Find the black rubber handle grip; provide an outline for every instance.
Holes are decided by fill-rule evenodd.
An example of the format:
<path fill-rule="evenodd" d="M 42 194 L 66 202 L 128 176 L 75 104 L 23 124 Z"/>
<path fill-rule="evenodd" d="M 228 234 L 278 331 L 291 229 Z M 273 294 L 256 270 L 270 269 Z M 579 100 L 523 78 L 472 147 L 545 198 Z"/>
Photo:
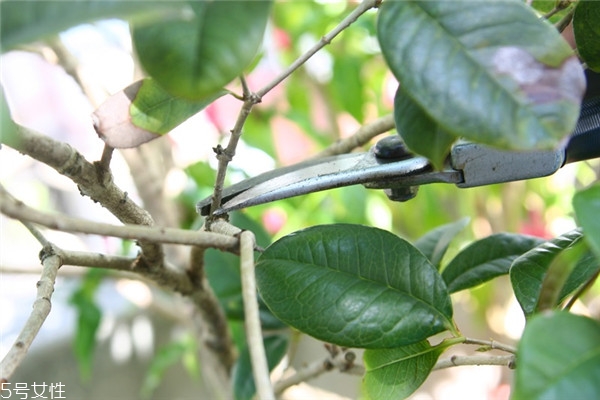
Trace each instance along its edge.
<path fill-rule="evenodd" d="M 596 158 L 600 157 L 600 95 L 599 91 L 600 83 L 600 74 L 588 70 L 586 71 L 587 87 L 587 92 L 582 104 L 579 120 L 575 129 L 567 144 L 565 151 L 566 155 L 565 159 L 565 163 L 569 163 L 579 161 Z"/>

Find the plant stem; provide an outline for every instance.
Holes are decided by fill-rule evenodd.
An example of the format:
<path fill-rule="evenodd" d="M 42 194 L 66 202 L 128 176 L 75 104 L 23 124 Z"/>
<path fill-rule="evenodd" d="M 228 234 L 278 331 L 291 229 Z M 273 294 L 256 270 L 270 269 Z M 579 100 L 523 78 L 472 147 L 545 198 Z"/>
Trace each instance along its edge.
<path fill-rule="evenodd" d="M 0 379 L 3 383 L 9 381 L 15 370 L 19 366 L 26 355 L 30 346 L 50 312 L 51 308 L 51 299 L 58 270 L 62 264 L 61 258 L 54 250 L 52 245 L 44 246 L 44 251 L 40 252 L 40 257 L 43 268 L 40 279 L 37 283 L 37 294 L 36 299 L 33 305 L 33 309 L 29 317 L 18 336 L 13 345 L 0 363 L 0 368 L 1 374 Z"/>
<path fill-rule="evenodd" d="M 260 322 L 259 309 L 256 292 L 256 284 L 254 266 L 254 248 L 255 238 L 253 233 L 249 231 L 242 231 L 240 235 L 240 262 L 242 286 L 242 293 L 243 299 L 247 341 L 251 359 L 253 374 L 256 385 L 258 398 L 262 400 L 274 400 L 275 396 L 272 388 L 263 340 Z"/>

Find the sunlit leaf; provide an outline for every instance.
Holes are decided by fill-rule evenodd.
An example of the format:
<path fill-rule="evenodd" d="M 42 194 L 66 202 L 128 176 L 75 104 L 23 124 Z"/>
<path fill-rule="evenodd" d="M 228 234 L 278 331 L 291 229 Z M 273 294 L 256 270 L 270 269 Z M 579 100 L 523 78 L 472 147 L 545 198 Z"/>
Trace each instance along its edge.
<path fill-rule="evenodd" d="M 396 93 L 394 101 L 394 115 L 396 127 L 398 132 L 410 150 L 429 159 L 437 170 L 441 170 L 450 151 L 451 145 L 455 142 L 456 137 L 446 132 L 414 101 L 399 87 Z"/>
<path fill-rule="evenodd" d="M 467 217 L 452 223 L 441 226 L 428 232 L 420 238 L 414 243 L 415 247 L 421 251 L 430 261 L 435 266 L 439 268 L 441 262 L 451 242 L 456 236 L 461 231 L 466 227 L 469 222 L 469 218 Z"/>
<path fill-rule="evenodd" d="M 350 347 L 380 348 L 401 346 L 418 342 L 436 333 L 453 328 L 452 308 L 446 287 L 434 266 L 415 248 L 407 242 L 386 231 L 359 225 L 337 224 L 309 228 L 284 237 L 273 244 L 261 255 L 256 266 L 257 284 L 261 295 L 267 305 L 278 318 L 299 330 L 324 341 Z"/>
<path fill-rule="evenodd" d="M 510 269 L 510 277 L 512 286 L 517 299 L 526 316 L 532 315 L 535 311 L 539 301 L 542 287 L 548 271 L 555 259 L 562 252 L 576 245 L 582 238 L 582 234 L 580 230 L 574 230 L 558 237 L 550 241 L 545 242 L 534 248 L 515 259 Z"/>
<path fill-rule="evenodd" d="M 255 56 L 261 44 L 272 2 L 267 0 L 255 1 L 243 1 L 239 0 L 219 1 L 186 2 L 187 7 L 164 13 L 160 20 L 144 21 L 134 21 L 132 33 L 135 48 L 143 68 L 166 90 L 174 95 L 185 98 L 199 100 L 215 94 L 225 85 L 241 74 Z"/>
<path fill-rule="evenodd" d="M 582 226 L 585 234 L 585 239 L 588 243 L 598 258 L 600 260 L 600 184 L 596 184 L 575 194 L 573 201 L 573 206 L 578 223 Z"/>
<path fill-rule="evenodd" d="M 514 390 L 510 399 L 514 400 L 539 400 L 588 399 L 597 398 L 600 391 L 600 323 L 592 319 L 563 312 L 536 315 L 528 323 L 518 346 L 518 366 L 516 370 Z"/>
<path fill-rule="evenodd" d="M 573 130 L 576 123 L 585 86 L 583 70 L 566 41 L 562 39 L 554 27 L 542 20 L 521 0 L 467 2 L 451 0 L 443 1 L 407 0 L 384 2 L 380 8 L 378 23 L 378 37 L 385 59 L 404 90 L 442 129 L 455 136 L 496 146 L 515 149 L 550 149 Z"/>
<path fill-rule="evenodd" d="M 234 393 L 235 400 L 251 400 L 256 393 L 256 389 L 250 357 L 249 350 L 246 346 L 242 351 L 233 370 L 233 378 L 232 378 Z M 263 340 L 264 343 L 269 371 L 276 367 L 277 365 L 285 355 L 288 347 L 288 341 L 286 336 L 280 335 L 267 336 Z"/>
<path fill-rule="evenodd" d="M 203 99 L 192 101 L 172 96 L 158 85 L 154 79 L 146 78 L 135 83 L 108 98 L 94 113 L 94 127 L 97 133 L 104 142 L 113 148 L 125 148 L 134 147 L 167 133 L 220 97 L 227 93 L 223 90 L 215 93 Z"/>
<path fill-rule="evenodd" d="M 513 261 L 518 257 L 544 241 L 541 239 L 524 235 L 502 233 L 489 236 L 473 243 L 458 253 L 442 272 L 442 277 L 451 293 L 479 285 L 501 275 L 507 274 Z"/>
<path fill-rule="evenodd" d="M 414 344 L 397 348 L 383 349 L 366 349 L 363 356 L 366 372 L 363 381 L 363 390 L 367 399 L 380 400 L 391 400 L 407 398 L 411 394 L 422 384 L 429 375 L 443 349 L 435 347 L 431 347 L 428 341 L 422 341 Z"/>
<path fill-rule="evenodd" d="M 591 69 L 600 73 L 600 24 L 597 23 L 600 19 L 600 2 L 591 0 L 582 0 L 577 3 L 573 17 L 573 30 L 579 55 L 587 65 Z"/>

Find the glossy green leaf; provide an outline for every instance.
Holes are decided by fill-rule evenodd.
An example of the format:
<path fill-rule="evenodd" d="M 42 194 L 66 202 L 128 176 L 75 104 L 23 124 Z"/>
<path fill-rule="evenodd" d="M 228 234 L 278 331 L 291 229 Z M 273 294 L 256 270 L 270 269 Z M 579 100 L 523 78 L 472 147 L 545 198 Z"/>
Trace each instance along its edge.
<path fill-rule="evenodd" d="M 219 91 L 205 98 L 193 101 L 180 98 L 171 95 L 159 86 L 153 78 L 147 78 L 134 83 L 123 90 L 111 96 L 93 113 L 95 131 L 105 143 L 114 148 L 128 148 L 135 147 L 169 132 L 173 129 L 220 97 L 226 94 L 225 90 Z"/>
<path fill-rule="evenodd" d="M 160 21 L 142 22 L 134 23 L 132 33 L 135 48 L 143 68 L 165 89 L 174 95 L 185 98 L 198 100 L 214 95 L 225 85 L 241 74 L 255 56 L 261 44 L 272 2 L 267 0 L 255 1 L 234 0 L 230 1 L 216 0 L 217 1 L 187 2 L 187 7 L 182 11 L 165 13 Z"/>
<path fill-rule="evenodd" d="M 96 345 L 96 333 L 99 327 L 102 316 L 101 310 L 96 303 L 94 299 L 95 294 L 103 278 L 106 274 L 105 270 L 95 269 L 90 269 L 85 276 L 78 290 L 73 293 L 69 299 L 69 303 L 74 306 L 77 312 L 77 326 L 73 343 L 73 350 L 79 365 L 79 369 L 82 380 L 90 380 L 92 373 L 92 367 L 94 352 Z"/>
<path fill-rule="evenodd" d="M 338 224 L 312 227 L 287 236 L 272 244 L 261 256 L 256 265 L 257 284 L 261 295 L 267 305 L 276 316 L 294 328 L 324 341 L 350 347 L 379 348 L 401 346 L 418 342 L 443 330 L 454 329 L 451 304 L 447 290 L 435 267 L 411 244 L 386 231 L 360 225 Z"/>
<path fill-rule="evenodd" d="M 541 400 L 590 399 L 597 398 L 600 391 L 600 322 L 592 319 L 563 312 L 536 315 L 528 323 L 518 347 L 518 365 L 516 371 L 512 400 Z"/>
<path fill-rule="evenodd" d="M 414 243 L 415 247 L 421 251 L 430 261 L 435 266 L 439 268 L 442 260 L 451 242 L 456 236 L 461 231 L 466 227 L 469 222 L 469 218 L 467 217 L 451 223 L 447 224 L 429 231 Z"/>
<path fill-rule="evenodd" d="M 484 238 L 473 243 L 461 251 L 446 267 L 442 273 L 442 277 L 451 293 L 479 285 L 501 275 L 507 274 L 513 261 L 518 257 L 544 241 L 541 239 L 525 235 L 501 233 Z"/>
<path fill-rule="evenodd" d="M 450 151 L 451 146 L 457 138 L 446 132 L 414 101 L 399 87 L 396 93 L 394 101 L 394 117 L 397 131 L 410 150 L 429 159 L 437 170 L 441 170 Z"/>
<path fill-rule="evenodd" d="M 562 252 L 572 247 L 580 241 L 583 235 L 580 230 L 573 230 L 550 241 L 545 242 L 527 252 L 515 259 L 510 269 L 510 277 L 512 286 L 516 297 L 524 312 L 527 317 L 534 313 L 539 302 L 542 287 L 548 271 L 555 258 Z"/>
<path fill-rule="evenodd" d="M 111 0 L 83 0 L 81 1 L 1 1 L 0 6 L 0 42 L 3 51 L 44 38 L 49 35 L 58 33 L 76 25 L 101 19 L 114 18 L 130 18 L 137 15 L 150 14 L 156 17 L 167 8 L 171 10 L 181 8 L 181 2 L 150 2 Z"/>
<path fill-rule="evenodd" d="M 587 65 L 591 69 L 600 73 L 600 25 L 598 22 L 600 19 L 600 2 L 589 0 L 582 0 L 577 3 L 573 17 L 573 30 L 579 55 Z"/>
<path fill-rule="evenodd" d="M 414 344 L 397 348 L 383 349 L 369 349 L 365 350 L 363 358 L 366 371 L 363 381 L 363 391 L 367 399 L 380 400 L 393 400 L 406 398 L 421 386 L 430 373 L 443 349 L 438 347 L 431 347 L 429 342 L 425 340 Z"/>
<path fill-rule="evenodd" d="M 573 201 L 573 205 L 576 217 L 578 222 L 585 232 L 585 239 L 600 260 L 600 184 L 596 183 L 596 184 L 575 194 Z"/>
<path fill-rule="evenodd" d="M 378 38 L 385 58 L 391 70 L 401 83 L 403 90 L 445 131 L 455 136 L 504 148 L 519 149 L 540 149 L 554 148 L 560 140 L 573 130 L 579 113 L 579 106 L 585 86 L 583 71 L 579 62 L 566 42 L 550 24 L 538 18 L 532 10 L 520 0 L 469 2 L 450 0 L 443 1 L 407 0 L 384 2 L 380 8 L 378 23 Z"/>
<path fill-rule="evenodd" d="M 246 346 L 242 351 L 233 370 L 232 378 L 234 395 L 235 400 L 251 400 L 256 393 L 256 389 L 250 357 L 249 350 Z M 286 336 L 280 335 L 272 335 L 264 338 L 263 341 L 265 348 L 269 371 L 273 370 L 285 355 L 288 347 L 288 340 Z"/>

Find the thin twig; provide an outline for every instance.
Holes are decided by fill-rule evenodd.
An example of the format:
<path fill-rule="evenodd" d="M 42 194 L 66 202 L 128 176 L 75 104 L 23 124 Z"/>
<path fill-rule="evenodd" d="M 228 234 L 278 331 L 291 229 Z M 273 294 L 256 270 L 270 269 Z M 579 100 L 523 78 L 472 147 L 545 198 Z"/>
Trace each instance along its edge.
<path fill-rule="evenodd" d="M 258 398 L 262 400 L 274 400 L 275 396 L 272 388 L 263 340 L 260 322 L 259 307 L 256 292 L 256 286 L 254 266 L 254 250 L 255 238 L 253 233 L 249 231 L 243 231 L 240 235 L 240 262 L 242 286 L 242 295 L 243 299 L 247 341 L 250 354 L 251 361 L 254 379 L 256 385 Z"/>
<path fill-rule="evenodd" d="M 515 354 L 517 353 L 517 349 L 515 347 L 493 340 L 482 340 L 470 338 L 466 338 L 462 343 L 472 345 L 478 345 L 482 346 L 487 350 L 491 350 L 496 349 Z"/>
<path fill-rule="evenodd" d="M 52 245 L 44 247 L 40 255 L 43 268 L 40 280 L 37 283 L 37 294 L 31 314 L 23 327 L 15 342 L 0 364 L 0 370 L 2 375 L 0 378 L 2 382 L 7 382 L 25 357 L 30 346 L 49 313 L 51 309 L 51 299 L 58 270 L 62 264 L 60 256 L 54 253 Z"/>
<path fill-rule="evenodd" d="M 114 148 L 109 146 L 105 144 L 99 163 L 99 167 L 103 168 L 103 169 L 108 171 L 109 170 L 113 152 L 114 152 Z"/>
<path fill-rule="evenodd" d="M 49 214 L 34 209 L 15 199 L 0 184 L 0 211 L 10 217 L 22 221 L 26 221 L 45 226 L 51 229 L 71 232 L 118 237 L 128 239 L 138 239 L 161 243 L 170 243 L 192 245 L 218 248 L 232 251 L 238 244 L 238 238 L 210 232 L 185 230 L 172 228 L 160 228 L 135 225 L 127 225 L 121 226 L 90 221 L 58 214 Z"/>
<path fill-rule="evenodd" d="M 573 18 L 575 10 L 575 8 L 571 8 L 568 13 L 557 22 L 555 24 L 556 29 L 560 32 L 563 32 L 566 28 L 571 22 Z"/>
<path fill-rule="evenodd" d="M 285 70 L 272 81 L 255 93 L 252 93 L 242 76 L 242 85 L 244 92 L 244 103 L 241 109 L 234 127 L 231 132 L 231 135 L 227 146 L 224 150 L 220 145 L 214 148 L 218 161 L 219 161 L 211 205 L 211 216 L 213 212 L 219 208 L 221 202 L 224 183 L 228 164 L 235 155 L 236 148 L 240 138 L 244 124 L 254 105 L 260 102 L 263 96 L 265 95 L 301 66 L 317 52 L 332 41 L 336 36 L 354 22 L 363 14 L 370 9 L 379 5 L 382 0 L 363 0 L 363 2 L 355 9 L 338 25 L 310 49 L 296 60 Z M 210 229 L 214 219 L 210 217 L 207 220 L 207 229 Z"/>
<path fill-rule="evenodd" d="M 459 356 L 455 355 L 445 359 L 439 360 L 435 365 L 432 370 L 436 370 L 459 366 L 468 366 L 491 365 L 495 365 L 506 366 L 512 369 L 515 367 L 515 355 L 481 355 Z"/>
<path fill-rule="evenodd" d="M 316 53 L 331 42 L 336 36 L 353 23 L 363 14 L 370 9 L 378 6 L 381 0 L 363 0 L 354 10 L 331 31 L 321 38 L 321 40 L 305 53 L 298 58 L 279 75 L 264 87 L 255 93 L 261 98 L 284 80 L 307 61 Z"/>
<path fill-rule="evenodd" d="M 25 221 L 20 221 L 29 231 L 39 243 L 43 246 L 47 246 L 50 244 L 49 242 L 36 226 L 35 226 L 29 222 Z"/>
<path fill-rule="evenodd" d="M 348 153 L 354 149 L 363 146 L 376 136 L 395 128 L 395 124 L 393 114 L 388 114 L 360 127 L 355 133 L 348 137 L 340 140 L 334 143 L 316 155 L 314 158 L 317 158 Z"/>
<path fill-rule="evenodd" d="M 355 353 L 350 350 L 346 349 L 334 355 L 330 355 L 324 359 L 313 362 L 296 371 L 294 374 L 277 382 L 274 386 L 275 393 L 279 396 L 284 391 L 290 387 L 317 377 L 326 372 L 334 370 L 338 370 L 345 373 L 357 376 L 362 376 L 365 372 L 364 366 L 354 363 Z"/>

